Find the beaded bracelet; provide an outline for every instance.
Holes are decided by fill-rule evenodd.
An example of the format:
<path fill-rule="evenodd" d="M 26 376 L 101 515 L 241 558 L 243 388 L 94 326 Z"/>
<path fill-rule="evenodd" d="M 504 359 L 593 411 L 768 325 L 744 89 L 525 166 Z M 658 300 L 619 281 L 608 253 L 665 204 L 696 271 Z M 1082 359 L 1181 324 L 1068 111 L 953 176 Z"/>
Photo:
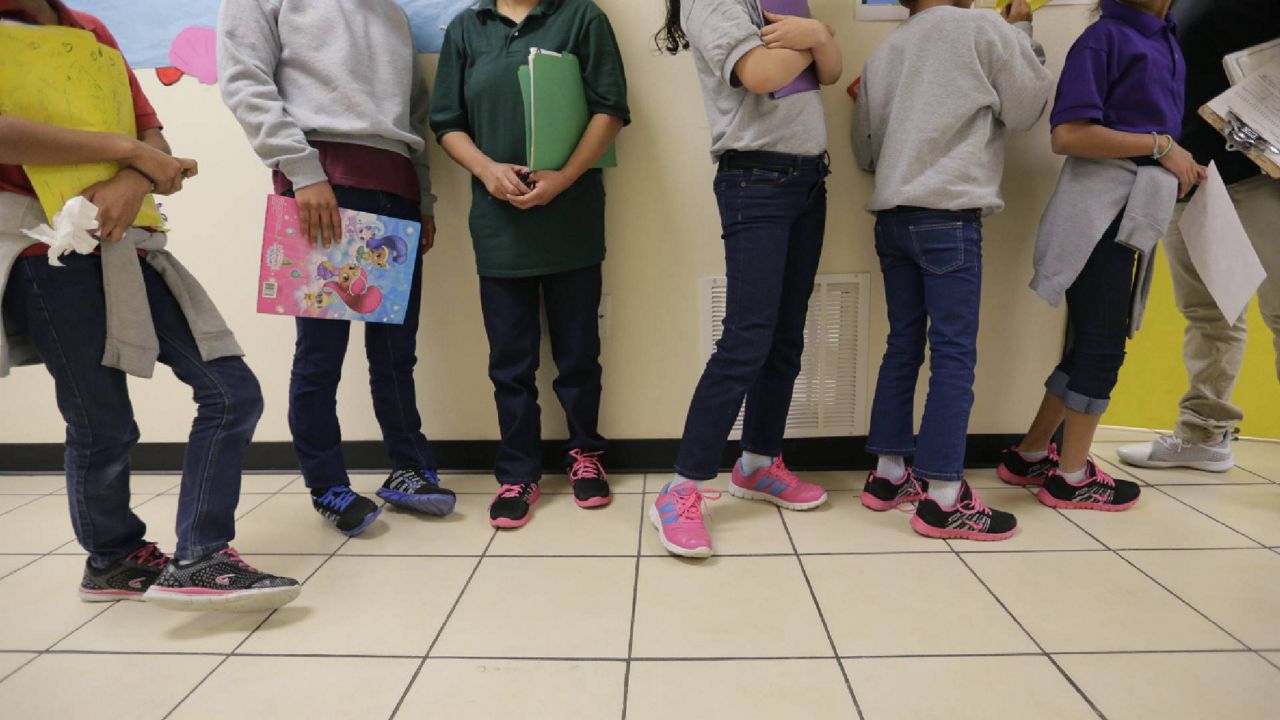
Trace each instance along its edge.
<path fill-rule="evenodd" d="M 1152 159 L 1158 160 L 1162 159 L 1171 153 L 1176 144 L 1172 136 L 1167 134 L 1163 135 L 1153 131 L 1152 133 L 1154 140 L 1154 147 Z M 1160 141 L 1161 137 L 1167 138 L 1168 144 L 1162 152 L 1160 149 Z"/>

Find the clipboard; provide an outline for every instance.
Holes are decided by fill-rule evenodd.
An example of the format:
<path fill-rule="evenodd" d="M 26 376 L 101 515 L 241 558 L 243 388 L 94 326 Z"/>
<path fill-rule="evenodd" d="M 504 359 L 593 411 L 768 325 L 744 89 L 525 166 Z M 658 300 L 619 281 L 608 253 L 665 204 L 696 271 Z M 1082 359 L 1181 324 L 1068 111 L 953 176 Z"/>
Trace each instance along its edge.
<path fill-rule="evenodd" d="M 1274 51 L 1265 45 L 1223 59 L 1230 78 L 1232 67 L 1247 74 L 1232 82 L 1232 87 L 1200 107 L 1197 113 L 1227 139 L 1238 146 L 1242 144 L 1239 131 L 1264 139 L 1269 148 L 1255 146 L 1239 150 L 1252 160 L 1270 177 L 1280 180 L 1280 131 L 1276 122 L 1277 107 L 1275 89 L 1280 73 L 1280 58 L 1272 57 Z M 1263 132 L 1254 132 L 1243 118 L 1248 118 L 1250 122 L 1266 124 Z M 1247 55 L 1252 62 L 1241 62 Z"/>
<path fill-rule="evenodd" d="M 1260 167 L 1264 173 L 1274 179 L 1280 179 L 1280 155 L 1268 152 L 1264 153 L 1254 150 L 1243 152 Z M 1211 108 L 1209 104 L 1205 104 L 1199 109 L 1198 114 L 1226 138 L 1230 132 L 1230 125 L 1226 119 Z"/>

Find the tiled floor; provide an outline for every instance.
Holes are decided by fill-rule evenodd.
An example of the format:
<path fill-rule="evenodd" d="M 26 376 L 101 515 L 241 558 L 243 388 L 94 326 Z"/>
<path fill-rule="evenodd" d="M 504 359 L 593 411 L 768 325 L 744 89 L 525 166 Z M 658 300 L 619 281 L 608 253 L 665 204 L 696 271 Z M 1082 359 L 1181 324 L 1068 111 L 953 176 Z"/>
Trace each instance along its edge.
<path fill-rule="evenodd" d="M 74 595 L 83 559 L 72 535 L 59 477 L 0 477 L 0 716 L 27 719 L 84 716 L 142 718 L 662 718 L 959 718 L 1268 719 L 1280 715 L 1280 445 L 1248 441 L 1237 446 L 1238 468 L 1226 474 L 1110 469 L 1146 484 L 1140 505 L 1128 513 L 1059 512 L 1040 505 L 1028 491 L 1002 486 L 988 469 L 971 476 L 989 503 L 1018 513 L 1021 533 L 1004 544 L 944 543 L 915 536 L 902 512 L 872 513 L 856 503 L 861 473 L 810 474 L 832 491 L 830 504 L 807 514 L 726 498 L 713 505 L 717 557 L 699 562 L 667 557 L 642 514 L 663 476 L 618 476 L 611 508 L 586 512 L 573 505 L 563 478 L 549 479 L 533 523 L 521 531 L 494 533 L 485 512 L 492 481 L 482 476 L 451 476 L 447 483 L 460 492 L 459 511 L 448 520 L 427 519 L 391 510 L 362 538 L 346 540 L 311 513 L 300 481 L 284 474 L 246 477 L 237 546 L 262 567 L 307 579 L 300 601 L 271 615 L 182 614 L 134 603 L 85 605 Z M 137 477 L 135 500 L 155 539 L 171 547 L 177 476 Z M 1103 462 L 1115 463 L 1115 447 L 1148 434 L 1104 430 L 1096 449 Z M 380 478 L 362 475 L 356 485 L 371 490 Z"/>

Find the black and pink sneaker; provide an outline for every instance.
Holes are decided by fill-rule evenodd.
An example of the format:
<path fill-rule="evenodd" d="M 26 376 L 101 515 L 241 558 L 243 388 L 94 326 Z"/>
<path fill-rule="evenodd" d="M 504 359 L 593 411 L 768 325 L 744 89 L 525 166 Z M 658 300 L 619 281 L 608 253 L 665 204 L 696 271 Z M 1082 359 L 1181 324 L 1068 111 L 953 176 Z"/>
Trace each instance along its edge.
<path fill-rule="evenodd" d="M 1022 456 L 1017 446 L 1011 447 L 1003 451 L 1000 465 L 997 470 L 998 477 L 1007 484 L 1018 486 L 1040 486 L 1058 468 L 1060 459 L 1056 444 L 1049 444 L 1048 455 L 1044 458 L 1037 460 L 1029 460 Z"/>
<path fill-rule="evenodd" d="M 121 559 L 102 569 L 95 568 L 87 559 L 79 593 L 81 600 L 87 602 L 109 602 L 119 600 L 141 601 L 144 594 L 156 580 L 171 559 L 153 543 L 149 543 Z"/>
<path fill-rule="evenodd" d="M 513 529 L 523 527 L 532 518 L 533 508 L 541 493 L 538 483 L 503 483 L 490 504 L 490 523 L 494 528 Z"/>
<path fill-rule="evenodd" d="M 873 471 L 868 476 L 860 500 L 865 507 L 878 512 L 890 510 L 905 504 L 918 502 L 926 497 L 927 481 L 918 479 L 910 468 L 907 468 L 903 478 L 897 483 Z"/>
<path fill-rule="evenodd" d="M 291 602 L 300 595 L 301 587 L 297 580 L 265 573 L 249 565 L 232 547 L 189 562 L 170 561 L 145 594 L 144 600 L 170 609 L 192 611 L 216 610 L 238 612 L 272 611 Z"/>
<path fill-rule="evenodd" d="M 1092 460 L 1087 460 L 1085 472 L 1085 481 L 1079 485 L 1072 485 L 1056 469 L 1045 482 L 1036 496 L 1045 505 L 1061 509 L 1085 509 L 1114 512 L 1127 510 L 1137 503 L 1141 490 L 1137 483 L 1112 477 L 1100 470 Z"/>
<path fill-rule="evenodd" d="M 915 515 L 911 518 L 911 526 L 918 533 L 927 537 L 942 539 L 962 539 L 980 541 L 997 541 L 1007 539 L 1015 534 L 1017 522 L 1014 515 L 987 507 L 980 500 L 965 480 L 963 484 L 955 508 L 944 509 L 932 498 L 926 497 L 918 502 Z"/>
<path fill-rule="evenodd" d="M 612 496 L 605 469 L 600 461 L 603 452 L 589 452 L 576 449 L 569 452 L 574 461 L 568 471 L 568 478 L 574 494 L 575 502 L 580 508 L 592 508 L 603 507 L 611 502 Z"/>

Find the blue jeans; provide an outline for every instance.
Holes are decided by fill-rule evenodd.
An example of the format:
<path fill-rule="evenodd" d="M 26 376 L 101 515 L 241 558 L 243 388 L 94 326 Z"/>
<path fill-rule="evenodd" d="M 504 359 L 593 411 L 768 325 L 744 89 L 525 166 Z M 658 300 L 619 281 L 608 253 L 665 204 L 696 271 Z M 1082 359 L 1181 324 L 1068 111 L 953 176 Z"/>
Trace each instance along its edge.
<path fill-rule="evenodd" d="M 349 484 L 336 405 L 336 394 L 349 341 L 350 321 L 298 318 L 296 322 L 297 335 L 290 384 L 289 421 L 295 450 L 306 485 L 313 490 Z M 437 464 L 421 428 L 413 373 L 417 360 L 416 351 L 422 291 L 421 287 L 423 259 L 415 260 L 414 278 L 403 325 L 365 323 L 365 342 L 374 411 L 392 466 L 436 470 Z M 342 208 L 417 221 L 421 219 L 419 203 L 391 193 L 335 185 L 335 193 Z"/>
<path fill-rule="evenodd" d="M 536 379 L 542 336 L 540 310 L 545 305 L 553 357 L 558 373 L 552 387 L 566 415 L 570 437 L 566 447 L 565 465 L 570 462 L 567 452 L 575 449 L 587 452 L 604 451 L 606 442 L 597 430 L 602 388 L 601 348 L 597 311 L 601 301 L 602 275 L 600 265 L 544 276 L 516 278 L 480 277 L 482 311 L 490 347 L 489 368 L 502 438 L 495 463 L 495 475 L 500 484 L 538 483 L 542 470 L 541 426 Z"/>
<path fill-rule="evenodd" d="M 98 566 L 119 560 L 145 544 L 146 525 L 130 508 L 130 454 L 139 437 L 124 372 L 102 366 L 106 330 L 101 261 L 97 256 L 71 255 L 63 258 L 64 268 L 50 267 L 44 257 L 19 258 L 12 271 L 4 300 L 6 315 L 32 342 L 54 380 L 58 407 L 66 422 L 65 467 L 71 516 L 77 539 Z M 198 409 L 187 444 L 177 512 L 177 558 L 188 561 L 225 548 L 233 538 L 244 453 L 263 410 L 261 391 L 254 375 L 240 357 L 203 361 L 179 305 L 158 273 L 143 261 L 142 267 L 152 318 L 160 345 L 159 362 L 169 366 L 179 380 L 191 387 Z"/>
<path fill-rule="evenodd" d="M 1046 382 L 1047 391 L 1063 399 L 1067 408 L 1081 413 L 1100 415 L 1105 412 L 1125 359 L 1135 275 L 1136 250 L 1115 242 L 1123 216 L 1121 212 L 1095 247 L 1081 272 L 1066 292 L 1069 326 L 1068 347 L 1060 363 Z"/>
<path fill-rule="evenodd" d="M 867 450 L 878 455 L 914 456 L 913 469 L 921 478 L 956 482 L 964 477 L 966 439 L 973 400 L 982 273 L 982 221 L 978 211 L 942 211 L 900 208 L 877 214 L 875 241 L 884 280 L 890 330 L 875 392 Z M 930 352 L 930 376 L 928 394 L 918 439 L 913 438 L 913 412 L 918 375 L 925 358 L 926 338 Z"/>
<path fill-rule="evenodd" d="M 694 392 L 675 466 L 676 472 L 689 479 L 706 480 L 716 477 L 727 438 L 746 399 L 741 447 L 746 451 L 771 456 L 780 455 L 787 417 L 804 347 L 805 324 L 824 239 L 827 202 L 825 178 L 830 173 L 825 157 L 800 157 L 766 152 L 733 153 L 724 155 L 714 185 L 722 222 L 726 261 L 727 303 L 722 335 Z"/>

